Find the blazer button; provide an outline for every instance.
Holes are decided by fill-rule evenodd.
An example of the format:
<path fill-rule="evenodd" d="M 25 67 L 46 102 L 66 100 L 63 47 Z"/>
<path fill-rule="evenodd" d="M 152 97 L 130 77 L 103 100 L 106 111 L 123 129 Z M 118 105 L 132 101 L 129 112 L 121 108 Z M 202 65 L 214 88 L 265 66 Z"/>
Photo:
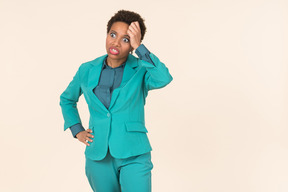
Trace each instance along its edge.
<path fill-rule="evenodd" d="M 110 117 L 110 113 L 107 113 L 107 117 Z"/>

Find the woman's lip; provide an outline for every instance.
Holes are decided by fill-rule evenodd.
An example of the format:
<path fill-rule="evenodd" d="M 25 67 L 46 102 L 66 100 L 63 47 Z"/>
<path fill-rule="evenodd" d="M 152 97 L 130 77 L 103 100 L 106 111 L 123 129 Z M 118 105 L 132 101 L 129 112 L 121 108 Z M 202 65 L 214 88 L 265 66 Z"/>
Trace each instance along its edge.
<path fill-rule="evenodd" d="M 114 47 L 110 47 L 109 50 L 110 53 L 114 55 L 118 55 L 119 54 L 119 50 L 118 49 Z"/>

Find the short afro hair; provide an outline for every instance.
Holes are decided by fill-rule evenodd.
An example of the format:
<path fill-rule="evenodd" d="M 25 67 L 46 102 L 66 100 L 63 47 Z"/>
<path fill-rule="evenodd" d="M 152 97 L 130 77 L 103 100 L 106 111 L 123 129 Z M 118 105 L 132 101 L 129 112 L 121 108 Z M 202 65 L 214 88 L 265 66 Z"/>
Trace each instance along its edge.
<path fill-rule="evenodd" d="M 137 21 L 138 21 L 140 26 L 141 32 L 141 42 L 143 39 L 146 31 L 146 27 L 144 23 L 144 19 L 137 13 L 131 11 L 123 10 L 119 10 L 109 21 L 107 25 L 107 32 L 108 34 L 114 22 L 123 22 L 128 24 L 129 26 L 132 22 Z"/>

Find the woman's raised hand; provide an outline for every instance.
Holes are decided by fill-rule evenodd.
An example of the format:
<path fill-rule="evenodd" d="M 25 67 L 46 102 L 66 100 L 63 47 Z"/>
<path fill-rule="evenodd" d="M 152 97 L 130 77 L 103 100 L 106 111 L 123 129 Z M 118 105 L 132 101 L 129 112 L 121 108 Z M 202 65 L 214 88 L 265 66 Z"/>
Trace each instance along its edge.
<path fill-rule="evenodd" d="M 127 31 L 128 36 L 129 34 L 130 39 L 130 43 L 133 49 L 135 50 L 140 46 L 141 42 L 141 31 L 140 26 L 137 20 L 136 22 L 132 22 L 129 26 L 129 27 Z"/>
<path fill-rule="evenodd" d="M 93 140 L 88 137 L 94 138 L 95 137 L 91 134 L 89 134 L 93 132 L 92 131 L 91 129 L 87 129 L 87 130 L 79 132 L 76 136 L 78 140 L 89 146 L 91 145 L 87 142 L 89 141 L 92 142 Z"/>

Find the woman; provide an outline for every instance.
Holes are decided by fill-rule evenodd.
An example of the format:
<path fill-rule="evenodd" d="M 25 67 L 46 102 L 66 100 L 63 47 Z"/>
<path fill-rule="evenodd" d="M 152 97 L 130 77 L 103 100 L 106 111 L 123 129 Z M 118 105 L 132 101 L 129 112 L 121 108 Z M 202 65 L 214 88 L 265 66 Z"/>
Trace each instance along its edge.
<path fill-rule="evenodd" d="M 107 25 L 106 50 L 108 53 L 93 60 L 82 64 L 66 89 L 60 96 L 60 104 L 64 120 L 64 131 L 68 128 L 70 128 L 74 137 L 86 145 L 85 152 L 86 163 L 85 168 L 87 178 L 93 191 L 102 192 L 117 192 L 122 190 L 124 192 L 151 192 L 151 171 L 153 167 L 151 160 L 151 148 L 147 134 L 147 130 L 145 126 L 144 111 L 145 99 L 149 90 L 162 88 L 171 82 L 173 79 L 165 65 L 141 43 L 144 37 L 146 29 L 144 21 L 139 14 L 130 11 L 120 10 L 110 19 Z M 89 127 L 86 131 L 83 127 L 77 108 L 77 104 L 79 97 L 83 94 L 88 105 L 90 114 Z M 134 49 L 139 58 L 134 57 L 131 53 Z"/>

